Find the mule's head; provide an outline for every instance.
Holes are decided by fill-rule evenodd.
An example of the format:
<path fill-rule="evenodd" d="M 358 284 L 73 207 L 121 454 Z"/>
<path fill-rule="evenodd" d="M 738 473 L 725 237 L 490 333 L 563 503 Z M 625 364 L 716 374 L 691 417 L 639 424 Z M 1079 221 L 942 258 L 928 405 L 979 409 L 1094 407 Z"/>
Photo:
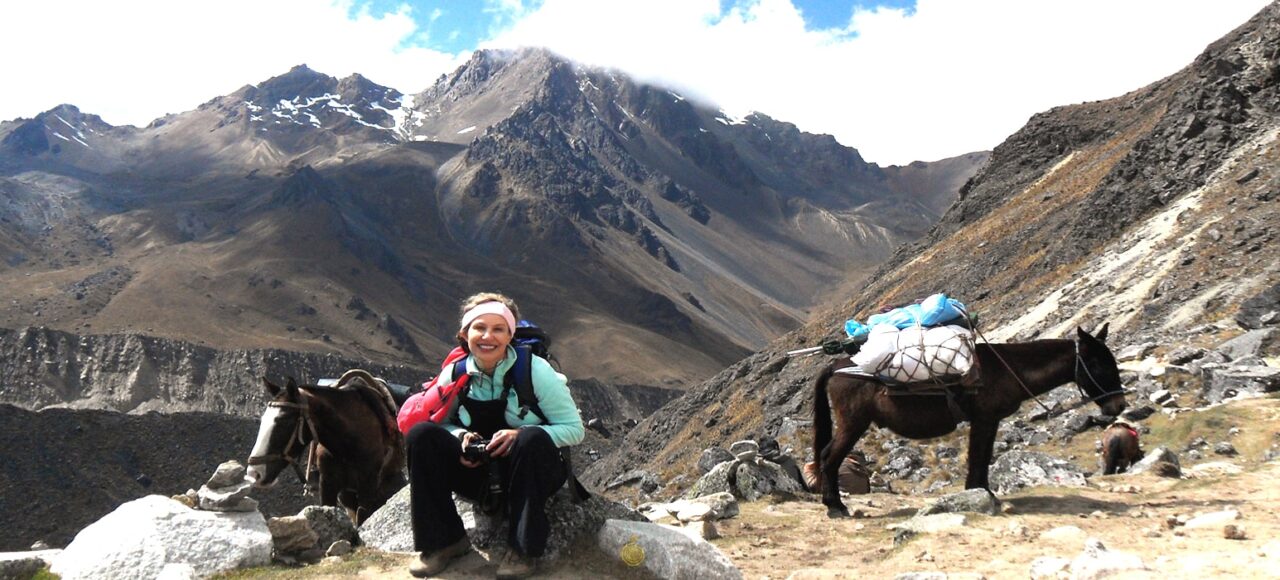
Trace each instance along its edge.
<path fill-rule="evenodd" d="M 283 388 L 264 378 L 264 385 L 271 398 L 261 418 L 258 435 L 248 460 L 247 477 L 254 482 L 255 487 L 268 488 L 274 485 L 281 472 L 291 463 L 297 463 L 306 447 L 303 411 L 303 402 L 297 385 L 291 377 Z"/>
<path fill-rule="evenodd" d="M 1115 357 L 1105 343 L 1109 324 L 1104 324 L 1102 328 L 1095 336 L 1077 327 L 1077 340 L 1078 356 L 1075 369 L 1075 381 L 1085 394 L 1099 406 L 1105 415 L 1118 416 L 1127 406 L 1118 368 Z"/>

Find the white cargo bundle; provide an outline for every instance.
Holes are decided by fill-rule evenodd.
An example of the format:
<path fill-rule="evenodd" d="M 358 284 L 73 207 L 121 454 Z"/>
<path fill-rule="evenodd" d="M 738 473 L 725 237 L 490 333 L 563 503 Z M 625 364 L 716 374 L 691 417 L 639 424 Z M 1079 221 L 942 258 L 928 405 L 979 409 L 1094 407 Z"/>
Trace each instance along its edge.
<path fill-rule="evenodd" d="M 910 327 L 901 330 L 890 324 L 883 324 L 872 327 L 867 341 L 851 359 L 860 373 L 879 377 L 891 381 L 904 383 L 925 381 L 962 375 L 969 370 L 973 363 L 974 339 L 972 332 L 964 327 L 949 325 L 930 328 Z"/>

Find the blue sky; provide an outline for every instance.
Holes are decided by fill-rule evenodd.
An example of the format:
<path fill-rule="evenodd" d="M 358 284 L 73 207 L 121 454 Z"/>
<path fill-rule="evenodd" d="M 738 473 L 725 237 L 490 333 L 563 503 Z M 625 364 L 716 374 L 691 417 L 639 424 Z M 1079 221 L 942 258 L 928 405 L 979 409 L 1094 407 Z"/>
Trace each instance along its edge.
<path fill-rule="evenodd" d="M 619 70 L 642 82 L 658 84 L 737 116 L 757 110 L 810 132 L 828 134 L 882 165 L 934 160 L 995 147 L 1036 113 L 1056 106 L 1114 97 L 1154 82 L 1189 64 L 1204 48 L 1261 10 L 1269 0 L 304 0 L 220 0 L 216 3 L 163 0 L 18 0 L 1 2 L 0 75 L 11 89 L 0 96 L 0 121 L 32 116 L 66 102 L 115 124 L 143 126 L 164 114 L 185 112 L 212 98 L 270 78 L 300 63 L 337 78 L 357 73 L 408 94 L 418 93 L 466 61 L 475 49 L 541 46 L 583 64 Z"/>

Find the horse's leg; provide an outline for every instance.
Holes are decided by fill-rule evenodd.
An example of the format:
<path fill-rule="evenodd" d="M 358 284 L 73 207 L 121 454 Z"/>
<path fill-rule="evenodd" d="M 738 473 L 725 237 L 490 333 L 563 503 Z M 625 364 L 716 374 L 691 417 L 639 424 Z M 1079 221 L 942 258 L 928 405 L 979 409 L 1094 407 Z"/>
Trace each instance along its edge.
<path fill-rule="evenodd" d="M 998 420 L 993 422 L 972 422 L 971 427 L 968 456 L 968 475 L 966 481 L 966 489 L 980 488 L 989 490 L 988 473 L 993 453 L 993 448 L 999 424 Z"/>
<path fill-rule="evenodd" d="M 831 518 L 850 517 L 849 511 L 840 499 L 838 483 L 838 471 L 844 459 L 870 426 L 870 419 L 859 415 L 851 421 L 842 421 L 832 441 L 824 450 L 821 464 L 823 481 L 823 502 L 828 508 L 827 516 Z M 843 408 L 837 407 L 842 412 Z"/>

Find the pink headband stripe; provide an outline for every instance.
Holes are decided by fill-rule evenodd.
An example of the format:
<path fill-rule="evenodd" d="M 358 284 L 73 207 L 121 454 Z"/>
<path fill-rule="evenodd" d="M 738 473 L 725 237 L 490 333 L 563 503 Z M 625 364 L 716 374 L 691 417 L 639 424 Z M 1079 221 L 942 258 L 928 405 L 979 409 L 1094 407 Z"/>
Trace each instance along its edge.
<path fill-rule="evenodd" d="M 479 304 L 466 312 L 462 318 L 461 331 L 465 333 L 473 321 L 481 315 L 490 314 L 500 315 L 504 319 L 508 326 L 508 330 L 513 334 L 516 327 L 515 317 L 509 308 L 500 302 L 494 301 Z"/>

